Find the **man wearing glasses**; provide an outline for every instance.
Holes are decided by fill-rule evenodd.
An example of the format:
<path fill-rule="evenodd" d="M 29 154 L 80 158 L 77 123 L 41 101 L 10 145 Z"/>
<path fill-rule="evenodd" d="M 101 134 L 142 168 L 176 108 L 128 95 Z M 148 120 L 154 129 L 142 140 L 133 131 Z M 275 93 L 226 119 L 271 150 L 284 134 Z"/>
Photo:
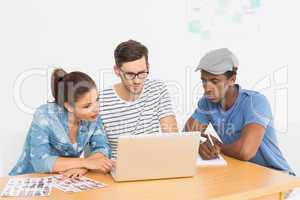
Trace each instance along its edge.
<path fill-rule="evenodd" d="M 161 132 L 178 132 L 176 118 L 172 108 L 171 100 L 166 85 L 161 81 L 147 79 L 149 73 L 148 50 L 144 45 L 139 42 L 133 40 L 129 40 L 118 45 L 114 52 L 115 62 L 114 71 L 118 78 L 119 77 L 121 82 L 110 87 L 100 92 L 100 115 L 102 119 L 105 131 L 112 148 L 112 157 L 116 159 L 117 153 L 117 141 L 119 136 L 124 135 L 132 135 L 158 133 L 161 129 Z"/>

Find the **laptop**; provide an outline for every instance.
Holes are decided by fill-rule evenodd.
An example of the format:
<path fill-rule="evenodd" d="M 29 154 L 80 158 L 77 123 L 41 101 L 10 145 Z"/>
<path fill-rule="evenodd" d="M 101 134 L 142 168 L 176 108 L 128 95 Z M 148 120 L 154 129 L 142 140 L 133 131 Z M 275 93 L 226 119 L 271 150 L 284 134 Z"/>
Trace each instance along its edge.
<path fill-rule="evenodd" d="M 198 149 L 200 142 L 203 142 L 207 139 L 200 136 L 200 132 L 189 132 L 187 133 L 184 132 L 180 133 L 171 133 L 149 134 L 142 135 L 120 136 L 118 140 L 118 149 L 116 163 L 116 167 L 111 172 L 113 179 L 118 182 L 125 181 L 147 180 L 154 179 L 176 178 L 181 177 L 190 177 L 194 176 L 197 168 L 196 161 L 198 154 Z"/>

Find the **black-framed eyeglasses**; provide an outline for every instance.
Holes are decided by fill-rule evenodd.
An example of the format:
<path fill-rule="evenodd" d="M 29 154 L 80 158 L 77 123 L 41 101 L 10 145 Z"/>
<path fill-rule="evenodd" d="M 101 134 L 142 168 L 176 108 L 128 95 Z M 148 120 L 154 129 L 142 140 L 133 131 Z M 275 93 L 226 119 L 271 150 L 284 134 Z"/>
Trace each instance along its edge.
<path fill-rule="evenodd" d="M 148 71 L 146 72 L 132 73 L 134 72 L 126 72 L 120 69 L 120 70 L 123 74 L 125 78 L 129 80 L 133 80 L 137 77 L 139 79 L 146 79 L 149 73 Z"/>

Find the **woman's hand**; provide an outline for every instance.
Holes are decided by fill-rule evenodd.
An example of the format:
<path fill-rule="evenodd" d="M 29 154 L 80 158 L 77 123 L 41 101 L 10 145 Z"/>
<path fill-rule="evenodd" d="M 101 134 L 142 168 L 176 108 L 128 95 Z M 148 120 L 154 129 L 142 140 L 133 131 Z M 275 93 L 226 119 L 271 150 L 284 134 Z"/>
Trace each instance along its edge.
<path fill-rule="evenodd" d="M 115 164 L 116 163 L 112 160 L 111 160 L 104 156 L 103 156 L 95 158 L 96 157 L 90 157 L 86 158 L 86 162 L 85 166 L 87 169 L 94 170 L 98 170 L 103 173 L 107 173 L 107 172 L 111 171 L 112 168 Z"/>
<path fill-rule="evenodd" d="M 88 172 L 88 170 L 84 168 L 79 168 L 75 169 L 70 169 L 64 172 L 59 173 L 62 174 L 64 178 L 78 178 L 84 175 Z"/>

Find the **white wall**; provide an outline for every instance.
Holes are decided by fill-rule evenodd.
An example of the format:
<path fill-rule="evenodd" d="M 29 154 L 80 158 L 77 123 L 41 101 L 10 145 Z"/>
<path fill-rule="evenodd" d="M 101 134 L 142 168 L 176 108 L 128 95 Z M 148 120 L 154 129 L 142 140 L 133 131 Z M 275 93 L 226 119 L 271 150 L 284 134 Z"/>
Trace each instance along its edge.
<path fill-rule="evenodd" d="M 50 72 L 53 66 L 60 66 L 70 70 L 81 70 L 91 75 L 99 84 L 100 89 L 116 81 L 111 70 L 114 62 L 113 57 L 113 50 L 118 43 L 131 38 L 141 41 L 149 47 L 150 53 L 151 75 L 156 78 L 166 80 L 171 91 L 181 127 L 194 108 L 195 99 L 202 93 L 199 84 L 199 74 L 193 72 L 195 66 L 204 53 L 214 48 L 228 47 L 238 56 L 240 63 L 238 82 L 245 88 L 260 90 L 267 95 L 272 105 L 278 127 L 280 143 L 284 152 L 294 168 L 300 172 L 300 161 L 296 158 L 299 124 L 297 103 L 299 99 L 297 84 L 299 69 L 298 51 L 296 48 L 299 43 L 299 26 L 295 20 L 300 17 L 297 7 L 297 1 L 251 0 L 187 0 L 143 1 L 139 0 L 123 1 L 103 1 L 55 0 L 47 1 L 33 0 L 29 1 L 19 0 L 1 1 L 0 3 L 0 37 L 1 95 L 0 170 L 0 176 L 6 175 L 20 154 L 26 133 L 32 117 L 31 113 L 34 108 L 51 98 L 48 84 Z"/>

